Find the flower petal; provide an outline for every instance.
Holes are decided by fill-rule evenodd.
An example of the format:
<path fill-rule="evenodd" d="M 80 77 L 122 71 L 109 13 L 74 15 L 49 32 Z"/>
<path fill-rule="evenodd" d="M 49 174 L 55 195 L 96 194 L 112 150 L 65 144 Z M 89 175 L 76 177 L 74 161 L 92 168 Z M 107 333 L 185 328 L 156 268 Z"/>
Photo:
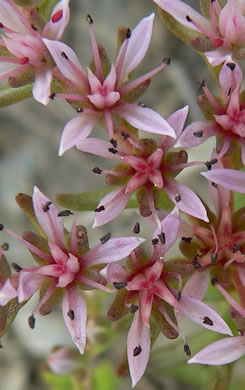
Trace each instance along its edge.
<path fill-rule="evenodd" d="M 184 126 L 188 114 L 189 108 L 188 104 L 186 106 L 180 109 L 173 113 L 168 117 L 167 121 L 171 127 L 175 130 L 176 137 L 178 140 L 178 138 L 181 134 L 183 130 Z M 167 152 L 176 142 L 176 140 L 171 138 L 167 136 L 162 136 L 161 139 L 161 146 L 164 152 Z"/>
<path fill-rule="evenodd" d="M 66 290 L 62 304 L 62 311 L 64 319 L 72 338 L 80 353 L 83 354 L 85 349 L 86 341 L 86 328 L 87 314 L 86 303 L 80 291 L 77 287 L 74 286 Z M 74 317 L 72 320 L 72 316 L 69 316 L 68 313 L 72 313 L 73 311 Z"/>
<path fill-rule="evenodd" d="M 7 304 L 10 300 L 18 296 L 16 289 L 13 286 L 10 280 L 11 279 L 7 279 L 7 280 L 0 290 L 0 306 L 3 306 Z"/>
<path fill-rule="evenodd" d="M 171 137 L 176 138 L 174 130 L 162 116 L 153 110 L 149 108 L 140 106 L 135 104 L 120 103 L 116 108 L 113 108 L 113 111 L 128 121 L 128 123 L 138 129 L 156 134 L 167 135 Z"/>
<path fill-rule="evenodd" d="M 35 73 L 35 80 L 32 91 L 34 99 L 40 103 L 44 104 L 42 105 L 46 105 L 48 104 L 50 100 L 49 95 L 50 97 L 50 89 L 52 78 L 52 71 L 47 67 L 37 67 Z"/>
<path fill-rule="evenodd" d="M 93 114 L 89 114 L 83 113 L 69 121 L 66 125 L 63 131 L 60 143 L 59 156 L 60 156 L 69 149 L 80 144 L 81 142 L 89 136 L 95 126 L 95 125 L 98 120 L 98 116 L 96 112 Z"/>
<path fill-rule="evenodd" d="M 149 359 L 150 351 L 150 329 L 144 325 L 139 310 L 138 310 L 135 315 L 128 334 L 127 343 L 127 352 L 129 368 L 130 373 L 132 380 L 132 386 L 133 388 L 142 377 L 144 373 Z M 136 353 L 138 347 L 139 354 Z"/>
<path fill-rule="evenodd" d="M 211 171 L 207 172 L 201 172 L 201 175 L 208 179 L 209 180 L 226 188 L 232 191 L 238 192 L 241 193 L 245 193 L 245 172 L 235 170 L 231 169 L 223 169 L 219 168 L 217 169 L 212 169 Z"/>
<path fill-rule="evenodd" d="M 90 137 L 92 138 L 87 138 L 76 145 L 77 148 L 82 151 L 85 152 L 110 159 L 120 159 L 120 157 L 116 152 L 115 154 L 111 153 L 108 149 L 112 147 L 111 143 L 110 143 L 106 141 Z"/>
<path fill-rule="evenodd" d="M 69 1 L 71 0 L 60 0 L 53 9 L 52 13 L 50 18 L 51 20 L 45 27 L 43 34 L 43 36 L 49 39 L 54 40 L 60 40 L 69 21 L 70 16 Z M 58 21 L 52 21 L 54 16 L 58 14 L 60 12 L 62 16 L 61 17 Z"/>
<path fill-rule="evenodd" d="M 213 309 L 199 299 L 182 294 L 180 299 L 179 304 L 180 311 L 183 311 L 185 315 L 193 320 L 193 321 L 206 328 L 213 331 L 224 334 L 233 335 L 230 329 L 226 323 L 218 313 Z"/>
<path fill-rule="evenodd" d="M 0 22 L 6 27 L 21 34 L 27 34 L 31 33 L 29 31 L 22 22 L 19 16 L 15 10 L 13 6 L 12 6 L 6 1 L 1 1 L 0 4 Z"/>
<path fill-rule="evenodd" d="M 179 213 L 178 207 L 176 206 L 161 222 L 161 232 L 160 231 L 159 227 L 156 229 L 153 235 L 153 239 L 158 237 L 159 233 L 163 232 L 165 237 L 165 244 L 161 246 L 161 256 L 163 256 L 168 250 L 170 248 L 173 246 L 177 238 L 180 224 Z"/>
<path fill-rule="evenodd" d="M 192 123 L 185 128 L 183 132 L 180 136 L 175 145 L 175 147 L 193 147 L 197 146 L 201 144 L 207 139 L 212 136 L 218 133 L 218 127 L 215 123 L 211 122 L 203 121 L 198 121 Z"/>
<path fill-rule="evenodd" d="M 19 303 L 21 303 L 29 299 L 41 286 L 45 281 L 49 280 L 50 279 L 46 276 L 37 274 L 38 273 L 30 272 L 25 272 L 24 270 L 20 272 L 20 275 L 18 289 L 18 299 Z M 35 268 L 39 269 L 39 266 Z"/>
<path fill-rule="evenodd" d="M 125 282 L 125 281 L 127 277 L 128 273 L 126 269 L 120 265 L 116 263 L 110 263 L 104 268 L 100 271 L 100 273 L 112 286 L 113 284 L 113 282 Z"/>
<path fill-rule="evenodd" d="M 196 363 L 212 365 L 222 365 L 227 364 L 236 360 L 245 354 L 245 338 L 241 336 L 226 338 L 222 340 L 219 340 L 209 345 L 203 349 L 188 361 L 189 364 Z"/>

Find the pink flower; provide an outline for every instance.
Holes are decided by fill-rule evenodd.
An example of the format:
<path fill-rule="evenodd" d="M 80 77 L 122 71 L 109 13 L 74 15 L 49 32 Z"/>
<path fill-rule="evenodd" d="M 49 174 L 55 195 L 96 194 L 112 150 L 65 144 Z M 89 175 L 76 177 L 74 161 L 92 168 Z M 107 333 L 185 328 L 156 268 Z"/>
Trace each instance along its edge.
<path fill-rule="evenodd" d="M 31 233 L 26 233 L 24 239 L 2 226 L 1 228 L 24 244 L 31 252 L 39 265 L 30 267 L 19 268 L 19 280 L 17 289 L 13 286 L 11 277 L 0 290 L 0 304 L 4 305 L 15 296 L 21 304 L 30 298 L 38 289 L 42 291 L 40 302 L 34 309 L 29 319 L 29 324 L 33 329 L 35 322 L 34 314 L 39 311 L 43 314 L 47 314 L 52 310 L 54 302 L 52 298 L 61 296 L 63 317 L 74 342 L 82 354 L 86 343 L 86 325 L 87 313 L 85 301 L 81 293 L 81 289 L 95 288 L 109 292 L 113 291 L 105 287 L 105 281 L 99 273 L 100 268 L 94 266 L 111 263 L 126 257 L 133 250 L 145 240 L 134 237 L 116 238 L 112 239 L 108 236 L 101 239 L 101 243 L 89 251 L 84 228 L 76 227 L 76 220 L 74 216 L 69 242 L 65 238 L 64 225 L 61 216 L 56 208 L 45 195 L 34 187 L 33 202 L 34 211 L 38 224 L 49 240 L 47 241 Z"/>
<path fill-rule="evenodd" d="M 140 214 L 143 216 L 153 215 L 158 224 L 160 224 L 159 218 L 156 209 L 154 197 L 159 195 L 164 190 L 173 203 L 178 205 L 179 209 L 186 213 L 207 221 L 207 217 L 205 209 L 197 195 L 193 191 L 183 184 L 176 182 L 175 177 L 183 168 L 194 165 L 203 165 L 203 163 L 187 163 L 187 154 L 183 151 L 174 154 L 168 151 L 174 144 L 175 140 L 167 136 L 162 136 L 159 148 L 153 139 L 138 139 L 124 128 L 114 134 L 119 141 L 119 145 L 115 148 L 108 142 L 99 139 L 89 138 L 79 143 L 76 147 L 80 150 L 98 155 L 106 158 L 110 158 L 121 161 L 120 165 L 116 166 L 114 170 L 102 170 L 95 167 L 94 172 L 107 174 L 106 183 L 113 185 L 120 185 L 120 188 L 113 191 L 106 195 L 99 203 L 96 212 L 94 227 L 101 226 L 115 218 L 123 211 L 133 193 L 136 191 L 136 195 L 140 208 Z M 178 137 L 183 128 L 188 111 L 187 106 L 172 114 L 168 119 L 169 125 L 174 128 Z"/>
<path fill-rule="evenodd" d="M 203 16 L 193 9 L 190 6 L 179 0 L 153 0 L 162 10 L 166 12 L 186 28 L 198 33 L 197 37 L 194 37 L 190 43 L 200 51 L 204 51 L 208 61 L 212 66 L 216 66 L 225 61 L 230 61 L 231 57 L 235 54 L 239 55 L 239 50 L 244 48 L 245 44 L 245 22 L 244 13 L 245 7 L 243 2 L 238 0 L 228 0 L 225 6 L 222 9 L 218 0 L 210 1 L 210 19 Z M 210 49 L 206 48 L 210 45 Z"/>
<path fill-rule="evenodd" d="M 238 64 L 232 63 L 226 63 L 222 68 L 219 77 L 219 81 L 221 89 L 221 98 L 218 99 L 211 95 L 206 85 L 203 86 L 204 95 L 199 96 L 199 103 L 201 108 L 206 107 L 205 113 L 212 117 L 212 120 L 194 122 L 187 126 L 176 143 L 175 147 L 191 147 L 200 145 L 207 139 L 212 136 L 217 136 L 217 148 L 218 158 L 223 157 L 235 144 L 237 147 L 241 146 L 241 158 L 244 165 L 245 165 L 245 108 L 244 103 L 240 101 L 240 89 L 242 82 L 242 72 Z M 207 112 L 208 103 L 211 106 Z"/>
<path fill-rule="evenodd" d="M 148 258 L 146 254 L 139 248 L 131 253 L 131 263 L 128 262 L 128 268 L 115 264 L 111 264 L 101 271 L 103 275 L 110 283 L 118 288 L 122 287 L 126 287 L 128 293 L 124 299 L 125 306 L 130 308 L 131 313 L 136 312 L 128 334 L 127 345 L 127 353 L 130 372 L 133 388 L 142 377 L 146 368 L 150 353 L 150 327 L 149 322 L 154 304 L 158 311 L 164 318 L 175 333 L 169 338 L 175 338 L 180 332 L 178 327 L 172 317 L 166 309 L 166 305 L 177 313 L 183 313 L 201 326 L 214 331 L 231 335 L 231 331 L 224 321 L 214 310 L 204 303 L 197 299 L 187 295 L 181 294 L 182 276 L 174 272 L 168 272 L 168 265 L 162 261 L 162 257 L 173 245 L 177 237 L 180 222 L 177 207 L 161 222 L 161 229 L 157 228 L 153 236 L 153 244 L 151 254 Z M 170 285 L 171 279 L 178 279 L 178 291 L 174 290 Z M 182 336 L 185 343 L 185 350 L 189 356 L 190 352 L 186 339 Z"/>
<path fill-rule="evenodd" d="M 86 74 L 73 50 L 63 43 L 51 41 L 44 39 L 44 41 L 49 50 L 61 73 L 71 82 L 72 90 L 62 94 L 56 94 L 55 97 L 64 98 L 79 105 L 78 112 L 82 112 L 79 116 L 71 120 L 65 127 L 62 135 L 59 153 L 61 155 L 67 150 L 74 146 L 76 146 L 90 135 L 96 124 L 103 118 L 105 119 L 107 131 L 112 140 L 114 137 L 114 126 L 118 121 L 117 117 L 122 117 L 131 125 L 142 130 L 159 134 L 166 134 L 172 137 L 175 137 L 174 131 L 171 127 L 160 115 L 149 108 L 140 106 L 132 103 L 132 92 L 134 92 L 148 83 L 151 77 L 165 67 L 167 63 L 164 63 L 154 70 L 132 81 L 129 81 L 128 75 L 139 65 L 146 53 L 151 39 L 154 14 L 144 18 L 140 22 L 131 32 L 128 29 L 128 34 L 119 51 L 115 64 L 105 64 L 110 67 L 110 71 L 105 73 L 103 69 L 103 64 L 100 55 L 101 48 L 98 47 L 95 38 L 92 25 L 93 21 L 89 15 L 88 17 L 93 53 L 93 58 L 95 70 L 88 67 Z"/>
<path fill-rule="evenodd" d="M 222 365 L 230 363 L 238 359 L 245 354 L 245 336 L 243 335 L 219 340 L 211 344 L 203 349 L 188 361 L 189 364 L 195 363 L 211 365 Z"/>
<path fill-rule="evenodd" d="M 41 16 L 34 8 L 24 8 L 16 6 L 13 0 L 0 0 L 0 24 L 1 28 L 4 33 L 0 41 L 0 45 L 7 48 L 11 55 L 7 56 L 0 56 L 0 81 L 8 78 L 12 78 L 17 75 L 25 71 L 35 70 L 35 79 L 32 92 L 35 99 L 42 104 L 47 105 L 49 101 L 50 89 L 52 78 L 52 69 L 54 65 L 47 48 L 41 38 L 46 38 L 58 40 L 62 37 L 65 28 L 68 23 L 70 14 L 69 9 L 69 0 L 61 0 L 53 9 L 50 20 L 46 25 Z M 11 70 L 12 63 L 15 67 Z"/>

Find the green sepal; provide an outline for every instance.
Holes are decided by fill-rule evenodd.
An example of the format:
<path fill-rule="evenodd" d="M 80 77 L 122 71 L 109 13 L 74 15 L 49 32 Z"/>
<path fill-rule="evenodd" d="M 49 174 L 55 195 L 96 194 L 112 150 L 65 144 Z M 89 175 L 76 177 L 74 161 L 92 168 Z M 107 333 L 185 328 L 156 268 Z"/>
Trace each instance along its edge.
<path fill-rule="evenodd" d="M 178 333 L 168 322 L 160 311 L 155 303 L 153 301 L 152 309 L 152 313 L 151 313 L 154 320 L 158 326 L 160 330 L 166 337 L 170 339 L 174 339 L 178 337 Z M 173 308 L 170 305 L 163 303 L 163 305 L 168 314 L 172 320 L 176 325 L 177 327 L 177 324 Z"/>
<path fill-rule="evenodd" d="M 16 103 L 32 96 L 32 86 L 33 85 L 29 84 L 27 85 L 22 87 L 16 88 L 12 88 L 7 85 L 0 88 L 0 107 L 4 107 Z"/>
<path fill-rule="evenodd" d="M 107 314 L 107 317 L 112 321 L 116 321 L 120 319 L 129 312 L 129 310 L 126 306 L 125 308 L 125 300 L 128 294 L 128 292 L 125 288 L 121 288 L 116 294 L 109 310 Z"/>
<path fill-rule="evenodd" d="M 53 293 L 49 299 L 42 305 L 39 311 L 41 315 L 46 315 L 50 313 L 55 307 L 57 304 L 61 303 L 64 293 L 64 289 L 60 287 L 56 287 L 55 291 Z M 40 301 L 54 282 L 53 280 L 48 280 L 41 286 L 40 291 Z"/>
<path fill-rule="evenodd" d="M 204 0 L 199 0 L 200 4 L 200 8 L 203 15 L 205 17 L 208 19 L 210 19 L 210 1 Z"/>
<path fill-rule="evenodd" d="M 33 232 L 27 231 L 28 232 L 24 232 L 23 237 L 25 240 L 29 242 L 37 248 L 50 255 L 50 252 L 47 239 L 43 237 L 42 237 L 37 234 Z M 37 255 L 30 250 L 30 252 L 32 255 L 37 264 L 41 266 L 47 265 L 47 261 Z"/>
<path fill-rule="evenodd" d="M 37 0 L 13 0 L 15 4 L 16 4 L 21 7 L 31 7 L 35 6 L 35 5 L 37 2 Z"/>
<path fill-rule="evenodd" d="M 2 337 L 6 332 L 14 320 L 18 312 L 21 308 L 26 302 L 22 303 L 18 303 L 18 302 L 17 298 L 13 298 L 6 306 L 0 307 L 0 337 Z"/>
<path fill-rule="evenodd" d="M 50 19 L 50 16 L 53 9 L 58 2 L 60 0 L 43 0 L 37 8 L 37 10 L 47 23 Z"/>

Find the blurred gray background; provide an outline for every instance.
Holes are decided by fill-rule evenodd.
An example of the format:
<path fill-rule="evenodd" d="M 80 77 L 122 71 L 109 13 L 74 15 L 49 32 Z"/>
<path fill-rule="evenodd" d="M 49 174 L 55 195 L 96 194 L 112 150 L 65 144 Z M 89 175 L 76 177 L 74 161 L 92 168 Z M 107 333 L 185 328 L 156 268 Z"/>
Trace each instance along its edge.
<path fill-rule="evenodd" d="M 57 155 L 61 135 L 64 125 L 76 114 L 68 104 L 57 100 L 44 107 L 33 100 L 29 99 L 15 105 L 0 110 L 0 222 L 20 234 L 31 228 L 26 218 L 13 199 L 18 192 L 31 193 L 35 184 L 52 199 L 56 192 L 73 192 L 88 191 L 103 185 L 103 176 L 94 176 L 91 172 L 95 165 L 103 167 L 104 161 L 98 159 L 96 164 L 92 156 L 83 154 L 74 148 L 66 153 L 62 158 Z M 64 36 L 64 41 L 74 49 L 84 67 L 89 64 L 92 54 L 86 17 L 89 12 L 94 20 L 94 28 L 98 42 L 103 44 L 113 62 L 116 56 L 117 27 L 122 26 L 133 28 L 143 16 L 156 12 L 152 41 L 146 57 L 136 71 L 136 75 L 140 75 L 159 65 L 164 57 L 170 56 L 172 60 L 171 65 L 155 76 L 149 89 L 141 99 L 146 105 L 155 109 L 166 118 L 175 110 L 187 104 L 191 106 L 188 121 L 193 121 L 202 118 L 196 102 L 198 80 L 204 79 L 210 80 L 203 61 L 196 53 L 173 37 L 165 28 L 160 20 L 155 4 L 150 0 L 71 0 L 71 20 Z M 14 324 L 2 341 L 5 348 L 0 352 L 0 364 L 1 390 L 41 390 L 45 389 L 37 373 L 37 365 L 51 349 L 54 344 L 70 343 L 70 338 L 62 320 L 61 312 L 58 312 L 48 318 L 38 318 L 35 330 L 30 330 L 27 324 L 27 319 L 34 304 L 33 300 L 19 314 Z M 82 213 L 79 217 L 79 222 L 87 226 L 91 238 L 91 246 L 108 230 L 116 230 L 116 235 L 129 234 L 128 227 L 134 225 L 130 212 L 126 212 L 124 216 L 104 229 L 92 232 L 91 225 L 94 213 Z M 31 258 L 22 246 L 2 233 L 1 242 L 10 242 L 10 249 L 6 256 L 10 262 L 15 261 L 21 264 L 32 264 Z M 163 388 L 164 382 L 151 381 L 147 376 L 136 388 L 149 390 Z M 184 179 L 194 189 L 205 187 L 202 181 L 193 180 L 187 175 Z M 177 389 L 178 384 L 170 380 L 165 383 L 167 389 Z M 199 151 L 195 150 L 191 159 L 200 157 Z M 122 388 L 130 388 L 130 382 L 126 381 Z M 198 4 L 197 0 L 188 3 Z M 205 159 L 205 147 L 202 151 Z"/>

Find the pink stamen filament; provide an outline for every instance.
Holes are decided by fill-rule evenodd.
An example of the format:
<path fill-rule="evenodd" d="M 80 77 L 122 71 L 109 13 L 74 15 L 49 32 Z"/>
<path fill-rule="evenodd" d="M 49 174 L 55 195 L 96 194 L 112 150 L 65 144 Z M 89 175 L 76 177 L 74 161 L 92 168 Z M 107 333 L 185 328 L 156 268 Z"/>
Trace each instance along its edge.
<path fill-rule="evenodd" d="M 76 217 L 77 216 L 73 215 L 73 219 L 71 231 L 70 238 L 71 246 L 70 251 L 75 257 L 77 254 L 77 242 L 76 225 Z"/>
<path fill-rule="evenodd" d="M 146 187 L 147 197 L 150 209 L 158 227 L 160 230 L 161 232 L 161 223 L 155 207 L 152 191 L 152 187 L 148 185 Z"/>
<path fill-rule="evenodd" d="M 228 136 L 225 136 L 224 138 L 224 142 L 221 150 L 218 154 L 218 158 L 220 159 L 225 155 L 228 150 L 230 146 L 231 140 Z"/>
<path fill-rule="evenodd" d="M 104 108 L 104 113 L 107 125 L 107 128 L 110 139 L 113 139 L 114 138 L 113 125 L 112 117 L 110 111 L 111 110 L 105 109 Z"/>
<path fill-rule="evenodd" d="M 10 77 L 14 76 L 19 73 L 23 72 L 33 67 L 32 66 L 29 62 L 28 64 L 21 65 L 11 71 L 8 72 L 1 75 L 0 76 L 0 81 L 1 81 Z"/>
<path fill-rule="evenodd" d="M 206 163 L 205 162 L 199 161 L 192 161 L 194 162 L 182 163 L 168 166 L 166 170 L 169 171 L 175 171 L 186 168 L 193 166 L 202 166 Z"/>
<path fill-rule="evenodd" d="M 98 46 L 96 40 L 92 24 L 90 22 L 89 24 L 89 28 L 90 36 L 92 47 L 94 60 L 96 72 L 96 75 L 100 81 L 101 82 L 102 82 L 104 78 L 103 75 L 101 62 L 99 54 Z"/>
<path fill-rule="evenodd" d="M 82 275 L 78 275 L 76 279 L 83 283 L 94 288 L 102 290 L 106 292 L 112 293 L 116 291 L 113 289 L 108 288 L 99 283 L 89 279 L 86 277 Z"/>
<path fill-rule="evenodd" d="M 216 232 L 214 227 L 211 223 L 209 226 L 211 231 L 212 232 L 215 244 L 215 254 L 217 254 L 219 248 L 218 243 Z"/>
<path fill-rule="evenodd" d="M 133 250 L 130 255 L 132 262 L 136 268 L 139 268 L 140 266 L 139 261 L 138 263 L 137 257 L 134 250 Z"/>
<path fill-rule="evenodd" d="M 217 26 L 217 21 L 215 13 L 216 9 L 215 11 L 215 2 L 210 2 L 210 15 L 211 25 L 214 32 L 216 32 Z"/>
<path fill-rule="evenodd" d="M 48 218 L 50 227 L 52 231 L 54 240 L 56 245 L 60 247 L 61 248 L 65 249 L 64 244 L 61 238 L 58 233 L 57 228 L 55 225 L 55 224 L 51 215 L 50 214 L 49 209 L 46 213 Z"/>
<path fill-rule="evenodd" d="M 121 70 L 125 59 L 126 53 L 128 46 L 129 42 L 129 38 L 126 38 L 123 44 L 123 48 L 119 59 L 116 66 L 115 71 L 116 69 L 117 78 L 115 88 L 117 88 L 119 83 Z"/>
<path fill-rule="evenodd" d="M 219 16 L 219 15 L 221 11 L 221 7 L 218 0 L 214 1 L 214 4 L 215 10 L 218 16 Z"/>
<path fill-rule="evenodd" d="M 42 298 L 39 303 L 34 309 L 32 312 L 33 317 L 34 316 L 36 312 L 40 310 L 40 309 L 48 300 L 51 296 L 55 290 L 57 285 L 57 281 L 55 280 L 51 286 L 49 288 L 45 294 Z"/>
<path fill-rule="evenodd" d="M 65 99 L 69 100 L 85 102 L 89 102 L 89 100 L 86 96 L 82 96 L 78 94 L 68 93 L 57 93 L 56 95 L 55 93 L 55 98 Z"/>
<path fill-rule="evenodd" d="M 226 291 L 219 283 L 216 283 L 215 286 L 221 293 L 231 305 L 232 306 L 241 314 L 241 316 L 245 317 L 245 309 L 238 304 Z"/>
<path fill-rule="evenodd" d="M 107 174 L 114 175 L 112 176 L 122 177 L 129 176 L 130 172 L 130 171 L 119 172 L 111 170 L 103 170 L 102 173 Z"/>
<path fill-rule="evenodd" d="M 224 112 L 224 110 L 216 100 L 213 96 L 208 89 L 206 85 L 203 88 L 203 90 L 207 98 L 210 103 L 214 108 L 216 112 L 218 115 L 222 115 Z"/>
<path fill-rule="evenodd" d="M 99 249 L 103 244 L 101 243 L 99 243 L 96 247 L 92 249 L 87 253 L 84 256 L 81 261 L 82 268 L 84 269 L 92 265 L 93 265 L 93 261 L 94 257 L 98 251 Z"/>
<path fill-rule="evenodd" d="M 35 32 L 27 19 L 16 5 L 12 0 L 7 0 L 11 7 L 14 8 L 15 11 L 18 15 L 20 19 L 24 25 L 31 33 L 32 36 Z"/>
<path fill-rule="evenodd" d="M 0 61 L 3 62 L 13 63 L 20 64 L 21 59 L 16 57 L 6 56 L 0 56 Z"/>
<path fill-rule="evenodd" d="M 193 20 L 191 19 L 190 23 L 191 23 L 202 33 L 208 37 L 212 40 L 217 40 L 215 39 L 219 38 L 219 35 L 206 29 L 206 28 L 202 26 Z"/>
<path fill-rule="evenodd" d="M 120 88 L 119 91 L 120 95 L 122 96 L 126 94 L 131 90 L 142 84 L 147 80 L 151 78 L 167 66 L 168 65 L 164 63 L 162 64 L 153 70 L 138 78 L 126 85 Z"/>
<path fill-rule="evenodd" d="M 25 245 L 29 250 L 41 258 L 49 262 L 49 263 L 53 263 L 53 258 L 48 254 L 39 249 L 28 241 L 23 238 L 17 234 L 9 230 L 8 228 L 4 227 L 4 231 L 5 231 L 10 235 L 21 243 Z"/>
<path fill-rule="evenodd" d="M 66 60 L 69 65 L 74 72 L 78 77 L 77 83 L 81 85 L 81 86 L 85 91 L 89 91 L 89 83 L 87 77 L 83 74 L 85 73 L 81 72 L 79 68 L 68 58 Z"/>

